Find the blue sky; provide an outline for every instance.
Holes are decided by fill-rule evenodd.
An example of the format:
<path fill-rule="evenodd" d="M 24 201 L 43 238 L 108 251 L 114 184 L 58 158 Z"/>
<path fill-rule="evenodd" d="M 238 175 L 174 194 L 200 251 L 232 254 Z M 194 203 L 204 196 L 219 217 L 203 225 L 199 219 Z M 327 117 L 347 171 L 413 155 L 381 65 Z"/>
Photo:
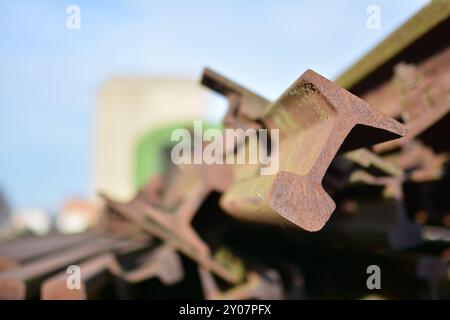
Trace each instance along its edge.
<path fill-rule="evenodd" d="M 94 97 L 102 82 L 112 75 L 123 74 L 182 76 L 197 78 L 206 65 L 218 70 L 273 100 L 304 71 L 310 68 L 332 79 L 428 2 L 424 0 L 392 1 L 387 0 L 241 1 L 202 1 L 198 0 L 180 1 L 55 1 L 14 1 L 0 0 L 0 185 L 15 207 L 39 207 L 55 211 L 67 196 L 87 196 L 90 190 Z M 81 30 L 67 30 L 66 25 L 66 7 L 72 3 L 81 8 Z M 366 29 L 367 8 L 371 3 L 381 7 L 381 30 Z"/>

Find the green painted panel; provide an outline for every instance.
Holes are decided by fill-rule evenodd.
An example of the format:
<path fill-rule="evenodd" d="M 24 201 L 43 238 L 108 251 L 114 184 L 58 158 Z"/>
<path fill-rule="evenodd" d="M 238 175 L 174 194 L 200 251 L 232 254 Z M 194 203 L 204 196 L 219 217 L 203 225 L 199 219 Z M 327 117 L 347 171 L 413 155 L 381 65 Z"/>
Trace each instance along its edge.
<path fill-rule="evenodd" d="M 189 129 L 193 127 L 193 120 L 180 123 L 174 123 L 151 130 L 140 137 L 137 142 L 134 157 L 134 187 L 137 190 L 148 182 L 148 179 L 154 175 L 161 172 L 164 167 L 164 161 L 168 161 L 164 157 L 164 149 L 176 144 L 170 140 L 171 135 L 174 130 L 180 128 L 185 128 Z M 210 128 L 221 128 L 220 125 L 215 125 L 207 122 L 203 122 L 203 130 Z"/>

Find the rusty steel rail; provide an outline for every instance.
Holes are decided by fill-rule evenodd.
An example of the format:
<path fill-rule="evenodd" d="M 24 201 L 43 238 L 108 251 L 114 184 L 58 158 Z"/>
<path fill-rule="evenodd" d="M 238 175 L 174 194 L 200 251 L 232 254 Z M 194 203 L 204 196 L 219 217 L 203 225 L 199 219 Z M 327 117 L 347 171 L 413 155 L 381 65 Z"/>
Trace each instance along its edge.
<path fill-rule="evenodd" d="M 437 180 L 441 179 L 444 174 L 445 165 L 449 159 L 449 153 L 442 153 L 438 154 L 418 140 L 414 140 L 404 145 L 404 146 L 400 151 L 392 155 L 384 157 L 403 171 L 408 172 L 404 177 L 413 181 L 418 182 Z"/>
<path fill-rule="evenodd" d="M 257 122 L 262 117 L 265 106 L 269 105 L 270 101 L 246 88 L 227 78 L 215 71 L 209 68 L 205 68 L 200 82 L 207 87 L 221 94 L 227 98 L 228 102 L 228 110 L 223 120 L 224 126 L 231 128 L 258 128 L 262 126 Z"/>
<path fill-rule="evenodd" d="M 165 171 L 154 177 L 128 203 L 120 203 L 102 194 L 105 203 L 104 218 L 97 232 L 71 236 L 53 235 L 42 238 L 19 239 L 0 244 L 0 299 L 84 299 L 165 296 L 170 298 L 241 299 L 355 298 L 367 296 L 365 271 L 368 265 L 378 265 L 382 271 L 383 287 L 379 296 L 383 298 L 450 298 L 450 201 L 448 195 L 450 179 L 450 46 L 448 32 L 450 25 L 450 0 L 435 0 L 396 31 L 334 83 L 308 69 L 276 101 L 271 101 L 209 68 L 204 70 L 200 83 L 227 98 L 228 108 L 222 123 L 225 128 L 240 129 L 244 134 L 233 137 L 238 143 L 230 148 L 226 137 L 219 152 L 224 156 L 248 155 L 255 141 L 270 155 L 279 157 L 279 168 L 271 175 L 260 175 L 263 164 L 211 164 L 178 165 L 168 162 Z M 74 264 L 80 268 L 81 288 L 73 291 L 67 285 L 67 267 Z M 255 129 L 267 130 L 270 138 L 267 142 Z M 282 225 L 295 228 L 278 228 Z"/>
<path fill-rule="evenodd" d="M 129 247 L 132 243 L 144 241 L 146 240 L 126 239 L 122 239 L 109 236 L 91 239 L 87 242 L 66 250 L 49 254 L 39 259 L 24 264 L 19 267 L 0 273 L 0 299 L 22 299 L 37 296 L 41 282 L 48 276 L 84 259 L 109 251 Z"/>
<path fill-rule="evenodd" d="M 312 71 L 308 70 L 275 102 L 266 106 L 261 114 L 261 121 L 267 129 L 280 129 L 280 142 L 278 148 L 280 159 L 280 170 L 275 176 L 260 176 L 235 182 L 224 194 L 221 200 L 221 205 L 229 214 L 241 219 L 260 222 L 271 221 L 291 223 L 309 231 L 318 231 L 323 227 L 335 208 L 334 202 L 321 186 L 324 175 L 338 151 L 346 151 L 401 137 L 405 134 L 405 128 L 398 122 L 366 104 L 365 102 Z M 205 75 L 210 78 L 210 71 Z"/>
<path fill-rule="evenodd" d="M 132 222 L 142 230 L 161 239 L 175 248 L 201 265 L 205 268 L 212 271 L 227 281 L 234 283 L 237 281 L 234 275 L 212 258 L 209 248 L 193 229 L 191 223 L 193 217 L 212 189 L 200 179 L 196 170 L 192 175 L 186 173 L 186 172 L 178 174 L 175 180 L 179 182 L 185 181 L 186 189 L 178 185 L 173 188 L 168 187 L 162 193 L 169 197 L 173 197 L 171 190 L 179 194 L 180 190 L 190 190 L 187 194 L 176 200 L 171 199 L 168 205 L 162 206 L 164 199 L 160 199 L 155 202 L 151 197 L 146 196 L 147 193 L 141 192 L 133 200 L 126 204 L 117 203 L 105 195 L 101 195 L 106 200 L 106 205 L 114 211 L 119 213 Z M 151 185 L 158 185 L 158 183 L 151 183 Z M 155 190 L 149 193 L 154 194 Z M 168 208 L 173 209 L 170 212 Z"/>
<path fill-rule="evenodd" d="M 212 300 L 281 300 L 285 298 L 282 282 L 279 274 L 274 270 L 267 270 L 262 274 L 252 271 L 248 272 L 246 281 L 227 290 L 223 291 L 219 288 L 212 274 L 202 268 L 199 268 L 199 273 L 205 299 Z"/>
<path fill-rule="evenodd" d="M 99 277 L 107 273 L 121 279 L 131 284 L 141 282 L 148 279 L 156 277 L 165 285 L 172 285 L 180 281 L 184 276 L 181 260 L 174 250 L 168 247 L 163 246 L 155 249 L 148 255 L 144 258 L 140 266 L 133 270 L 126 271 L 121 266 L 114 255 L 110 253 L 94 257 L 80 264 L 79 264 L 81 279 L 81 288 L 75 290 L 68 288 L 67 283 L 68 274 L 63 272 L 48 279 L 41 285 L 41 299 L 46 300 L 84 300 L 89 298 L 89 293 L 99 289 L 103 286 L 99 286 Z"/>
<path fill-rule="evenodd" d="M 201 83 L 207 87 L 225 96 L 228 101 L 228 109 L 226 115 L 223 120 L 223 125 L 228 128 L 238 128 L 242 129 L 263 127 L 262 120 L 264 112 L 271 102 L 230 79 L 206 67 L 201 78 Z M 352 161 L 365 168 L 373 166 L 389 175 L 396 176 L 402 176 L 402 171 L 391 162 L 386 160 L 370 150 L 365 148 L 359 149 L 347 152 L 343 156 Z M 233 170 L 226 169 L 228 175 L 233 175 Z M 246 123 L 242 126 L 242 118 Z"/>
<path fill-rule="evenodd" d="M 89 239 L 94 239 L 97 235 L 94 233 L 84 233 L 86 234 L 70 235 L 55 234 L 42 237 L 32 237 L 21 239 L 18 241 L 9 241 L 0 243 L 0 260 L 7 261 L 14 261 L 15 265 L 19 265 L 25 262 L 55 251 L 62 249 L 66 249 L 71 246 L 75 246 Z"/>

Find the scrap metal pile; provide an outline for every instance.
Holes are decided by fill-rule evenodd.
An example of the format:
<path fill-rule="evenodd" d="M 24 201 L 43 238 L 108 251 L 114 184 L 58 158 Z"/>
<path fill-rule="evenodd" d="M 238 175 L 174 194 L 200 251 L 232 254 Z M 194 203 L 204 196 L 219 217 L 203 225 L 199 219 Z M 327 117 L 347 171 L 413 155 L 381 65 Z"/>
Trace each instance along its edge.
<path fill-rule="evenodd" d="M 363 298 L 374 293 L 378 298 L 449 299 L 450 295 L 450 172 L 449 167 L 450 133 L 450 49 L 447 36 L 446 42 L 422 55 L 411 45 L 355 81 L 348 75 L 334 83 L 311 70 L 307 71 L 273 102 L 210 69 L 204 71 L 200 83 L 228 99 L 228 109 L 222 125 L 226 128 L 279 129 L 279 169 L 275 175 L 260 175 L 258 165 L 232 164 L 167 165 L 166 172 L 154 177 L 127 203 L 118 203 L 104 194 L 105 214 L 101 230 L 92 233 L 70 236 L 55 235 L 40 239 L 24 239 L 0 245 L 0 298 L 83 299 L 107 298 L 198 299 L 278 299 Z M 367 287 L 368 267 L 374 265 L 381 269 L 381 290 L 371 290 Z M 82 285 L 80 291 L 69 287 L 67 267 L 76 264 L 81 269 Z M 449 17 L 413 44 L 427 41 L 442 29 L 449 31 Z M 243 139 L 238 148 L 248 148 L 249 139 Z M 237 153 L 236 148 L 225 152 Z"/>

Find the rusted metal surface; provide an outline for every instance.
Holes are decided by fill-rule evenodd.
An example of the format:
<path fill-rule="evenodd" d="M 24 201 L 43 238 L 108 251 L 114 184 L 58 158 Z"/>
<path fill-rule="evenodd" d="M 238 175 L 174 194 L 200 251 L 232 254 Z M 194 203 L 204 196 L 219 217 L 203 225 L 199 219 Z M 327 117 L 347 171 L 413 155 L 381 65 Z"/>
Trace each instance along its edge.
<path fill-rule="evenodd" d="M 265 110 L 271 102 L 255 93 L 252 92 L 241 85 L 211 69 L 206 68 L 203 73 L 201 80 L 202 84 L 215 91 L 223 95 L 227 98 L 230 96 L 248 96 L 252 98 L 242 99 L 236 105 L 229 101 L 227 114 L 223 122 L 225 127 L 237 128 L 244 129 L 261 127 L 262 123 L 261 119 Z M 401 169 L 395 166 L 395 164 L 379 156 L 366 148 L 363 148 L 345 153 L 344 157 L 366 168 L 373 166 L 389 175 L 396 176 L 400 176 L 402 173 Z M 252 125 L 239 126 L 240 121 L 236 118 L 240 117 L 241 113 L 245 114 L 245 111 L 241 112 L 241 108 L 243 110 L 250 109 L 255 110 L 252 117 L 247 117 L 246 122 L 253 121 Z M 222 172 L 230 174 L 228 168 Z"/>
<path fill-rule="evenodd" d="M 226 97 L 228 101 L 228 109 L 223 122 L 226 127 L 233 128 L 240 128 L 244 129 L 253 128 L 259 128 L 262 126 L 257 122 L 262 116 L 264 111 L 264 107 L 268 105 L 270 101 L 218 73 L 208 68 L 206 68 L 203 73 L 201 80 L 202 84 Z"/>
<path fill-rule="evenodd" d="M 118 249 L 129 246 L 131 242 L 137 241 L 133 239 L 121 239 L 108 236 L 106 237 L 99 237 L 88 241 L 73 248 L 69 248 L 61 252 L 55 252 L 35 261 L 31 261 L 13 269 L 0 273 L 0 299 L 23 299 L 36 295 L 39 289 L 39 285 L 43 278 L 82 260 L 107 251 Z"/>
<path fill-rule="evenodd" d="M 271 104 L 265 99 L 212 70 L 206 68 L 201 79 L 203 84 L 227 97 L 238 95 L 252 98 L 240 99 L 234 106 L 230 101 L 227 115 L 224 120 L 224 126 L 238 127 L 245 109 L 258 110 L 252 113 L 253 117 L 246 117 L 247 125 L 239 128 L 244 129 L 249 128 L 248 122 L 253 120 L 255 126 L 260 124 L 269 129 L 280 129 L 281 136 L 279 149 L 282 167 L 276 177 L 255 177 L 249 180 L 247 175 L 242 183 L 238 180 L 225 193 L 221 203 L 227 212 L 239 218 L 262 222 L 266 221 L 289 221 L 309 231 L 316 231 L 322 228 L 334 209 L 334 203 L 326 193 L 319 186 L 331 162 L 349 133 L 357 125 L 364 125 L 384 131 L 392 130 L 391 138 L 398 137 L 404 134 L 402 126 L 363 103 L 343 90 L 338 90 L 328 81 L 311 71 L 308 72 L 300 79 L 276 102 Z M 400 175 L 399 170 L 392 164 L 387 163 L 365 148 L 348 156 L 350 160 L 367 165 L 374 164 L 383 168 L 393 175 Z M 348 138 L 346 145 L 347 150 L 372 144 L 377 140 L 371 141 L 376 135 L 376 129 L 372 131 L 363 143 Z M 334 131 L 338 128 L 344 133 L 335 141 L 327 140 L 327 130 Z M 308 139 L 308 135 L 315 138 L 323 136 L 322 148 L 309 144 L 312 140 Z M 307 170 L 314 166 L 318 172 L 311 172 L 311 176 L 316 176 L 316 182 L 310 184 Z M 291 201 L 302 200 L 295 203 L 285 203 L 284 190 L 290 190 L 292 194 L 288 197 Z M 361 118 L 366 117 L 365 122 L 353 114 L 351 104 L 361 114 Z M 338 119 L 330 119 L 335 117 L 333 109 L 340 110 Z M 313 82 L 318 83 L 326 93 L 322 94 Z M 327 121 L 337 123 L 328 125 L 328 129 L 324 130 Z M 301 180 L 305 180 L 304 186 L 296 185 Z M 309 189 L 309 195 L 298 191 Z M 311 197 L 320 193 L 322 194 L 315 200 Z M 347 122 L 348 128 L 344 128 L 343 120 Z M 298 208 L 298 212 L 293 212 L 291 208 Z M 368 117 L 378 117 L 377 121 Z M 383 139 L 389 139 L 389 133 Z M 297 176 L 307 175 L 303 179 Z M 294 144 L 298 148 L 291 148 Z M 342 108 L 339 104 L 345 104 Z M 358 103 L 365 106 L 360 107 Z"/>
<path fill-rule="evenodd" d="M 126 204 L 118 203 L 110 199 L 106 195 L 102 195 L 106 202 L 107 207 L 123 216 L 139 229 L 161 239 L 201 265 L 231 283 L 237 283 L 237 277 L 219 263 L 213 259 L 210 249 L 191 226 L 192 220 L 201 205 L 212 191 L 224 191 L 231 182 L 233 174 L 220 166 L 207 165 L 177 166 L 173 165 L 168 170 L 166 179 L 160 176 L 153 177 L 147 186 L 140 190 L 134 199 Z"/>
<path fill-rule="evenodd" d="M 378 152 L 388 151 L 396 147 L 402 146 L 423 133 L 447 115 L 450 110 L 450 50 L 447 50 L 446 56 L 442 58 L 447 64 L 447 75 L 444 71 L 439 73 L 440 77 L 436 77 L 435 74 L 423 74 L 420 69 L 413 65 L 401 63 L 396 66 L 393 82 L 395 86 L 400 93 L 399 101 L 402 108 L 401 115 L 408 129 L 408 134 L 403 138 L 396 141 L 387 142 L 376 146 L 374 149 Z M 445 65 L 440 64 L 439 68 L 446 68 Z"/>
<path fill-rule="evenodd" d="M 350 160 L 364 168 L 369 169 L 370 167 L 374 167 L 386 174 L 390 176 L 397 177 L 403 176 L 403 170 L 395 161 L 391 161 L 376 154 L 365 148 L 362 148 L 347 152 L 344 155 L 345 158 Z"/>
<path fill-rule="evenodd" d="M 450 135 L 450 51 L 448 34 L 450 3 L 446 0 L 432 2 L 334 83 L 309 69 L 275 101 L 271 101 L 210 69 L 204 69 L 201 83 L 227 98 L 228 109 L 223 121 L 224 128 L 279 130 L 279 138 L 274 147 L 267 142 L 263 147 L 272 154 L 279 154 L 279 169 L 272 175 L 260 175 L 260 164 L 167 165 L 166 171 L 151 178 L 129 203 L 119 203 L 103 194 L 106 208 L 100 233 L 16 240 L 0 244 L 0 299 L 43 299 L 72 299 L 131 298 L 136 292 L 154 298 L 167 288 L 167 298 L 244 299 L 361 298 L 371 293 L 365 287 L 367 265 L 378 265 L 382 271 L 383 286 L 378 295 L 384 299 L 450 298 L 450 197 L 450 144 L 446 138 Z M 238 147 L 228 148 L 228 140 L 222 143 L 224 155 L 250 150 L 250 141 L 260 139 L 260 134 L 237 136 Z M 81 269 L 81 290 L 68 289 L 66 268 L 74 263 Z M 279 224 L 301 228 L 280 228 Z"/>
<path fill-rule="evenodd" d="M 131 221 L 142 230 L 163 240 L 207 269 L 212 271 L 229 282 L 236 282 L 235 276 L 227 270 L 213 259 L 209 248 L 193 229 L 191 225 L 192 218 L 200 206 L 207 196 L 212 190 L 199 177 L 197 171 L 185 171 L 177 176 L 179 178 L 174 177 L 172 183 L 176 182 L 181 183 L 185 182 L 185 189 L 179 184 L 172 190 L 169 185 L 163 194 L 167 193 L 167 197 L 162 196 L 157 203 L 145 197 L 145 193 L 139 193 L 136 198 L 126 204 L 117 203 L 103 195 L 106 202 L 109 207 Z M 174 197 L 173 190 L 176 196 L 181 190 L 190 190 L 185 195 L 181 195 Z"/>
<path fill-rule="evenodd" d="M 3 271 L 15 268 L 18 266 L 19 266 L 19 262 L 15 260 L 8 258 L 0 257 L 0 272 L 4 272 Z"/>
<path fill-rule="evenodd" d="M 401 151 L 393 155 L 385 157 L 392 163 L 408 173 L 407 175 L 409 179 L 418 182 L 422 181 L 437 180 L 443 177 L 445 165 L 449 159 L 448 153 L 436 154 L 433 150 L 417 140 L 414 140 L 404 146 Z"/>
<path fill-rule="evenodd" d="M 172 285 L 178 282 L 184 277 L 181 262 L 175 251 L 168 247 L 161 247 L 153 250 L 150 255 L 140 260 L 144 260 L 140 266 L 135 269 L 127 271 L 123 269 L 113 254 L 106 254 L 95 257 L 78 265 L 81 277 L 81 288 L 75 290 L 68 287 L 67 284 L 68 274 L 63 272 L 48 279 L 41 285 L 41 299 L 46 300 L 83 300 L 88 299 L 91 288 L 94 285 L 98 291 L 98 283 L 97 278 L 106 273 L 121 279 L 129 283 L 137 283 L 151 278 L 156 277 L 165 285 Z"/>
<path fill-rule="evenodd" d="M 201 268 L 199 268 L 199 272 L 205 299 L 212 300 L 280 300 L 285 298 L 283 287 L 280 276 L 275 270 L 267 270 L 261 274 L 251 271 L 247 274 L 247 278 L 245 282 L 227 290 L 221 291 L 216 283 L 212 274 Z"/>
<path fill-rule="evenodd" d="M 354 86 L 379 69 L 388 61 L 410 46 L 424 35 L 429 32 L 437 25 L 448 19 L 450 15 L 450 2 L 447 0 L 436 0 L 431 2 L 391 34 L 350 68 L 340 75 L 336 81 L 338 85 L 348 89 Z M 445 42 L 445 39 L 440 40 Z"/>
<path fill-rule="evenodd" d="M 71 246 L 75 246 L 83 242 L 96 237 L 96 233 L 85 233 L 87 234 L 71 235 L 66 235 L 66 236 L 58 234 L 54 235 L 50 235 L 43 237 L 31 237 L 12 242 L 6 242 L 0 243 L 0 259 L 14 261 L 18 264 L 31 260 L 37 257 L 42 256 L 48 253 L 57 251 L 60 249 L 66 249 Z"/>
<path fill-rule="evenodd" d="M 371 145 L 379 142 L 397 138 L 405 134 L 405 128 L 394 120 L 312 71 L 307 71 L 275 102 L 266 107 L 262 121 L 268 129 L 280 129 L 279 151 L 280 165 L 278 173 L 273 176 L 259 176 L 234 183 L 227 191 L 221 200 L 221 205 L 230 214 L 244 220 L 289 222 L 309 231 L 319 231 L 325 224 L 336 207 L 331 197 L 323 190 L 321 184 L 329 166 L 337 153 Z M 353 135 L 347 138 L 353 129 Z"/>

